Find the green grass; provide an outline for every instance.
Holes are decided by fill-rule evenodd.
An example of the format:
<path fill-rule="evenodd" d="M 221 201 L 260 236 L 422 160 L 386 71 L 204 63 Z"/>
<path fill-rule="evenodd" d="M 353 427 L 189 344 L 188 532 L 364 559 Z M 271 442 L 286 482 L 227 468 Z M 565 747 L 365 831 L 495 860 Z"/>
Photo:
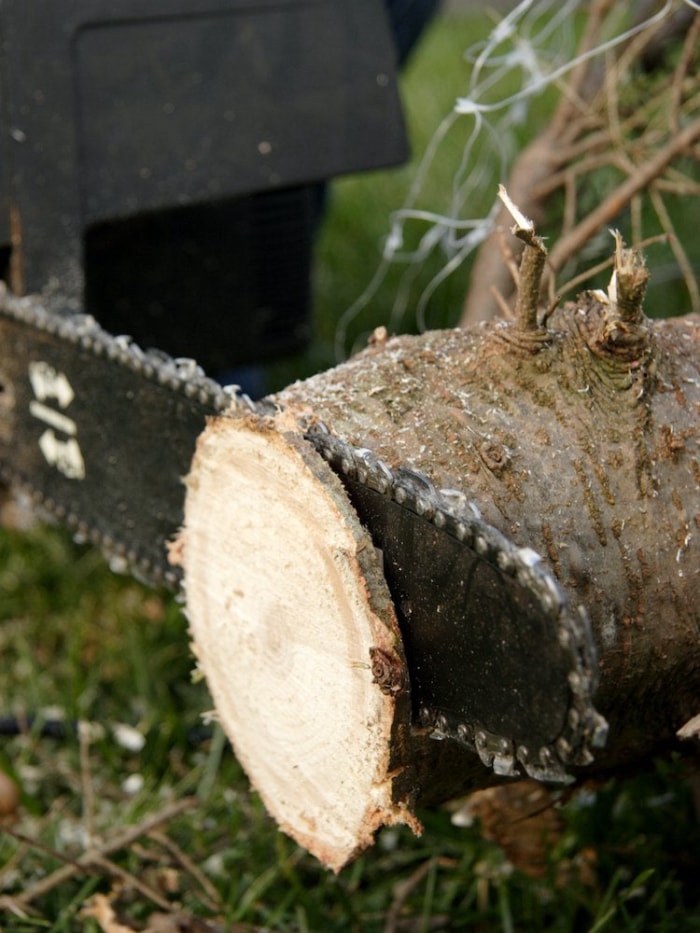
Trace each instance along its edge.
<path fill-rule="evenodd" d="M 447 808 L 424 813 L 425 833 L 419 840 L 404 829 L 383 831 L 376 847 L 336 877 L 276 831 L 218 733 L 202 741 L 192 734 L 210 701 L 202 684 L 191 684 L 186 628 L 175 603 L 128 580 L 113 577 L 93 552 L 78 550 L 60 531 L 41 529 L 26 535 L 3 533 L 0 545 L 4 709 L 17 713 L 40 712 L 52 703 L 69 722 L 77 716 L 92 723 L 93 736 L 82 743 L 71 729 L 63 739 L 40 738 L 37 729 L 2 743 L 0 766 L 15 776 L 23 791 L 22 814 L 12 829 L 42 846 L 41 850 L 6 834 L 0 838 L 0 890 L 17 896 L 62 864 L 58 856 L 79 859 L 89 824 L 97 840 L 105 841 L 178 802 L 195 797 L 193 806 L 163 824 L 161 835 L 144 837 L 109 856 L 129 877 L 121 889 L 104 865 L 75 875 L 28 906 L 24 918 L 6 913 L 4 930 L 97 930 L 96 921 L 80 917 L 87 897 L 111 890 L 122 919 L 141 930 L 152 913 L 165 908 L 147 893 L 133 890 L 133 877 L 183 912 L 230 928 L 237 922 L 278 930 L 384 931 L 393 905 L 398 929 L 571 930 L 700 930 L 700 895 L 696 883 L 700 835 L 682 763 L 664 761 L 648 774 L 623 783 L 614 782 L 563 807 L 567 829 L 550 854 L 549 874 L 537 881 L 510 867 L 498 847 L 481 839 L 478 829 L 454 826 Z M 112 727 L 123 721 L 137 728 L 145 739 L 142 749 L 129 751 L 116 742 Z M 186 853 L 205 875 L 205 883 L 176 857 L 177 850 Z M 128 794 L 124 782 L 140 774 L 143 786 Z M 592 867 L 586 873 L 576 868 L 584 853 Z"/>
<path fill-rule="evenodd" d="M 700 931 L 700 830 L 685 762 L 658 761 L 648 773 L 593 789 L 561 806 L 566 831 L 551 849 L 545 875 L 537 880 L 509 864 L 500 848 L 482 837 L 478 827 L 455 826 L 447 807 L 420 814 L 426 827 L 421 839 L 402 828 L 382 831 L 375 848 L 335 877 L 275 829 L 219 732 L 202 735 L 202 715 L 212 706 L 204 684 L 192 681 L 186 622 L 175 599 L 111 574 L 97 552 L 75 546 L 61 530 L 39 527 L 27 533 L 0 531 L 0 714 L 38 717 L 22 736 L 0 739 L 0 768 L 15 778 L 23 793 L 20 814 L 0 836 L 0 896 L 19 898 L 52 872 L 83 857 L 90 833 L 97 844 L 108 843 L 134 827 L 136 837 L 108 854 L 112 864 L 93 863 L 24 905 L 0 913 L 0 928 L 9 931 L 98 931 L 99 925 L 82 911 L 95 894 L 109 894 L 122 923 L 142 931 L 155 911 L 177 910 L 211 924 L 210 929 L 297 931 L 562 931 Z M 316 286 L 316 339 L 308 354 L 274 370 L 278 383 L 334 363 L 338 320 L 375 274 L 390 211 L 403 203 L 416 164 L 402 169 L 343 180 L 334 187 L 330 215 L 319 244 Z M 404 90 L 415 151 L 420 153 L 469 75 L 459 53 L 488 28 L 483 17 L 442 22 L 432 30 L 406 76 Z M 446 211 L 466 129 L 456 126 L 429 177 L 422 203 Z M 404 269 L 392 267 L 372 300 L 348 326 L 347 346 L 389 319 Z M 461 270 L 442 287 L 429 307 L 427 324 L 437 326 L 456 322 L 469 270 Z M 412 286 L 409 307 L 445 260 L 436 254 Z M 42 718 L 65 719 L 64 738 L 41 736 Z M 120 723 L 134 728 L 143 741 L 129 748 L 118 741 Z M 164 819 L 154 831 L 139 833 L 159 813 Z M 80 737 L 73 725 L 78 719 L 91 725 Z M 408 311 L 402 323 L 409 330 L 418 324 Z"/>

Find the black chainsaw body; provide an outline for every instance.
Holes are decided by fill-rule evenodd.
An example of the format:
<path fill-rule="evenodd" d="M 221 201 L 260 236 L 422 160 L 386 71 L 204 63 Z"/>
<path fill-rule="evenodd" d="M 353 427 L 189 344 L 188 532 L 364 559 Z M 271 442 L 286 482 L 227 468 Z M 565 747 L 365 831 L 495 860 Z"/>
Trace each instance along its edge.
<path fill-rule="evenodd" d="M 406 158 L 407 146 L 396 83 L 395 50 L 383 4 L 375 0 L 172 0 L 4 0 L 0 5 L 0 248 L 12 246 L 9 283 L 15 294 L 42 293 L 62 306 L 89 310 L 110 333 L 129 333 L 143 346 L 157 346 L 176 356 L 195 356 L 210 372 L 300 349 L 309 335 L 309 274 L 313 233 L 318 221 L 323 182 L 345 173 L 394 164 Z"/>

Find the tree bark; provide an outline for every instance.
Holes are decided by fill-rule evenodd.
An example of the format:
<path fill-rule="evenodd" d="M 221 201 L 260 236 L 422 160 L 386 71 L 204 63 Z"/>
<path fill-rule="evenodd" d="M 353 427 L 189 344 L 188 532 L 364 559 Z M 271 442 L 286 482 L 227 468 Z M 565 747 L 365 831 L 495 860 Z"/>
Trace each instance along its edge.
<path fill-rule="evenodd" d="M 418 830 L 416 808 L 495 782 L 476 755 L 450 740 L 436 742 L 411 719 L 409 680 L 398 626 L 379 561 L 337 478 L 302 438 L 303 427 L 320 420 L 333 435 L 376 452 L 390 467 L 406 466 L 426 474 L 439 488 L 462 489 L 487 521 L 520 546 L 532 548 L 548 562 L 572 604 L 584 606 L 592 623 L 601 671 L 594 705 L 610 722 L 608 744 L 578 776 L 604 773 L 637 763 L 680 742 L 675 733 L 700 712 L 700 324 L 698 316 L 650 322 L 620 294 L 590 295 L 553 313 L 545 328 L 516 321 L 377 341 L 347 364 L 286 389 L 274 399 L 280 413 L 274 418 L 230 416 L 213 420 L 200 440 L 188 482 L 185 524 L 176 555 L 184 567 L 188 610 L 196 655 L 212 691 L 221 721 L 255 787 L 282 828 L 335 870 L 370 842 L 379 825 L 404 821 Z"/>

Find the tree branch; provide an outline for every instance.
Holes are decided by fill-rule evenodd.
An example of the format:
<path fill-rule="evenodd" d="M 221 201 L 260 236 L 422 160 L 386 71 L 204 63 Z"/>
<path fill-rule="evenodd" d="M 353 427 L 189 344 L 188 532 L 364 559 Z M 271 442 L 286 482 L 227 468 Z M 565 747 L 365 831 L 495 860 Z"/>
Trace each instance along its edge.
<path fill-rule="evenodd" d="M 36 882 L 20 895 L 15 897 L 0 897 L 0 909 L 14 910 L 25 906 L 81 872 L 89 872 L 100 865 L 106 857 L 122 849 L 127 848 L 140 837 L 147 835 L 161 825 L 168 822 L 185 811 L 197 805 L 197 798 L 187 797 L 166 806 L 157 813 L 138 824 L 115 834 L 100 845 L 95 846 L 77 858 Z"/>
<path fill-rule="evenodd" d="M 556 243 L 549 256 L 549 268 L 555 273 L 560 270 L 571 257 L 576 254 L 591 237 L 603 226 L 613 221 L 635 194 L 649 185 L 656 177 L 660 175 L 671 161 L 680 155 L 700 137 L 700 118 L 689 125 L 677 136 L 670 140 L 668 144 L 644 164 L 630 177 L 613 192 L 593 211 L 584 218 L 571 232 Z"/>

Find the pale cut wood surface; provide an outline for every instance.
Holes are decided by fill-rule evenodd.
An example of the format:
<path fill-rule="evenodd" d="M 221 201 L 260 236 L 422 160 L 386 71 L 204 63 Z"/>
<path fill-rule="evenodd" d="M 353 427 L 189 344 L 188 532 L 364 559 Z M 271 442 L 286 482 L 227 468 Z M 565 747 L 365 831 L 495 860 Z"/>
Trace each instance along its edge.
<path fill-rule="evenodd" d="M 399 643 L 395 617 L 371 542 L 361 527 L 336 477 L 318 455 L 297 436 L 282 436 L 263 419 L 253 418 L 216 418 L 201 436 L 188 480 L 185 526 L 178 548 L 185 572 L 187 605 L 194 651 L 210 688 L 221 723 L 252 782 L 281 828 L 335 870 L 372 841 L 373 832 L 383 824 L 415 820 L 392 801 L 390 749 L 396 702 L 371 681 L 370 647 L 394 651 Z"/>

